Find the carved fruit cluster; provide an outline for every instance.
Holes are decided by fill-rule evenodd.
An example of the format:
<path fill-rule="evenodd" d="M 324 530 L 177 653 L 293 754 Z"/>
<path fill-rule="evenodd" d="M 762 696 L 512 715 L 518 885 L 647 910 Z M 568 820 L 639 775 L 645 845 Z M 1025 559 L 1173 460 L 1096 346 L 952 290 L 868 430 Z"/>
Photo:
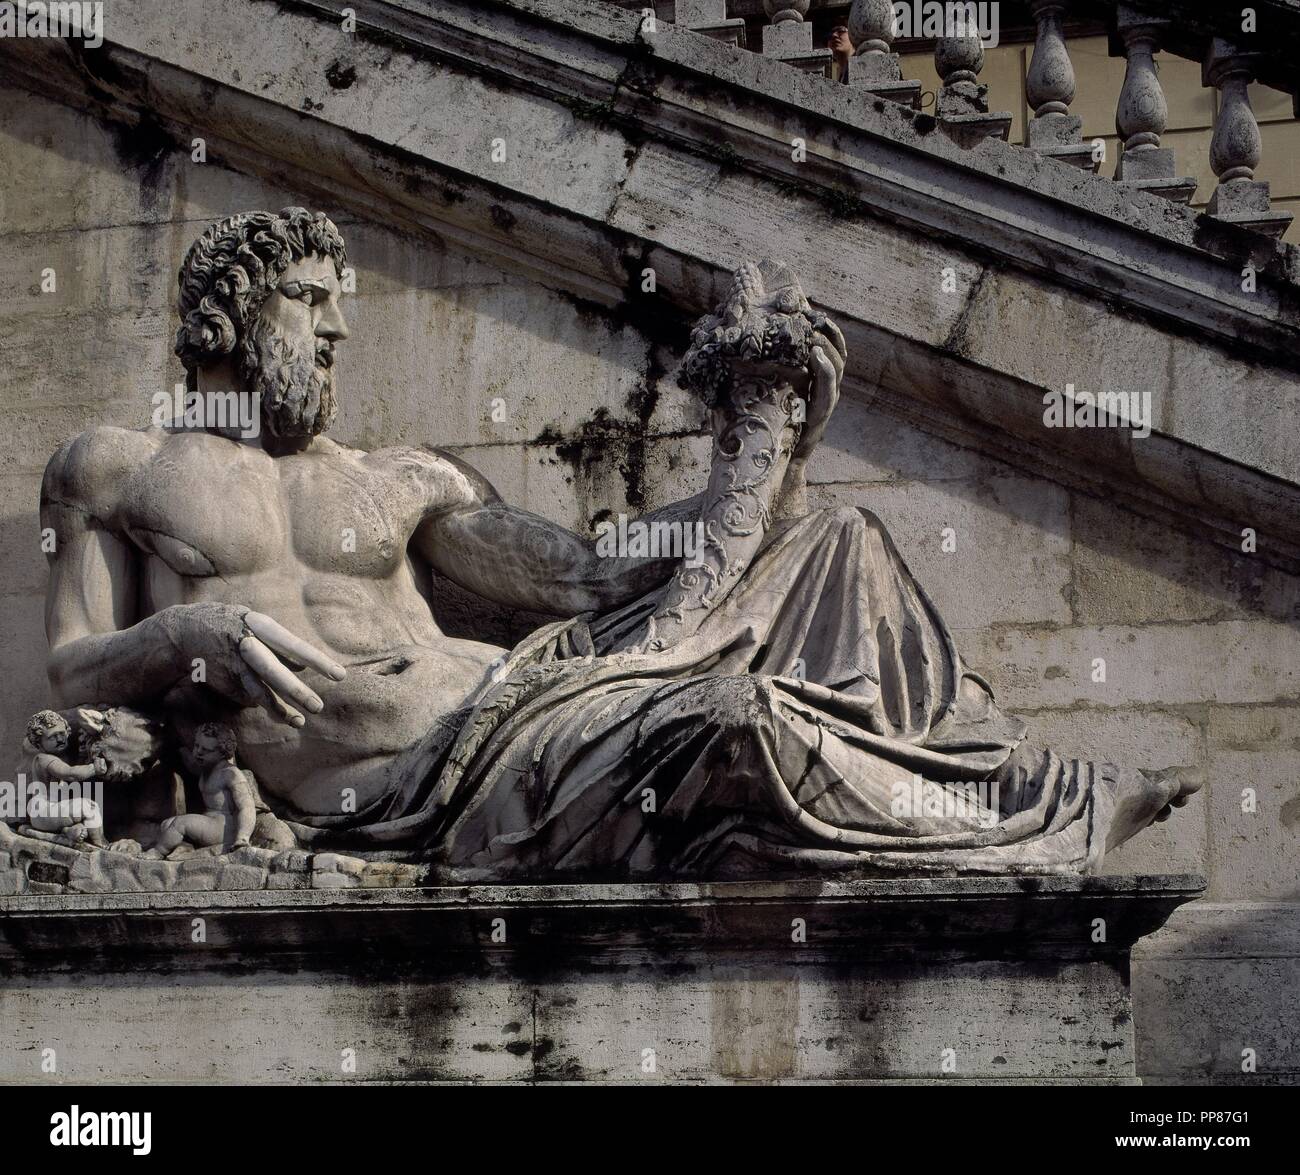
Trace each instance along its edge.
<path fill-rule="evenodd" d="M 815 314 L 794 277 L 784 266 L 765 261 L 759 265 L 748 261 L 736 271 L 728 297 L 713 313 L 697 321 L 678 379 L 681 387 L 694 392 L 712 409 L 728 398 L 733 386 L 736 361 L 766 362 L 804 372 L 810 362 L 812 349 L 826 324 L 825 317 Z"/>

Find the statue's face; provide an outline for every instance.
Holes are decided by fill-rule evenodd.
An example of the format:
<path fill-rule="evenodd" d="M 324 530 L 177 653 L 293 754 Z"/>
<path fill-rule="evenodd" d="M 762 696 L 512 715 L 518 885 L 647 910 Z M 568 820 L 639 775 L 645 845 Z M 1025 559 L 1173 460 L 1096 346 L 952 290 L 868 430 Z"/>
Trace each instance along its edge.
<path fill-rule="evenodd" d="M 67 748 L 69 740 L 67 728 L 54 728 L 46 733 L 42 739 L 42 749 L 48 753 L 61 753 Z"/>
<path fill-rule="evenodd" d="M 341 290 L 332 259 L 312 257 L 289 264 L 278 286 L 263 303 L 259 315 L 238 348 L 238 369 L 248 389 L 259 397 L 263 425 L 276 437 L 304 437 L 322 434 L 336 415 L 333 367 L 336 345 L 349 335 L 339 302 Z"/>
<path fill-rule="evenodd" d="M 195 766 L 201 770 L 213 766 L 222 761 L 223 757 L 219 744 L 216 740 L 201 733 L 197 733 L 193 744 L 191 757 Z"/>

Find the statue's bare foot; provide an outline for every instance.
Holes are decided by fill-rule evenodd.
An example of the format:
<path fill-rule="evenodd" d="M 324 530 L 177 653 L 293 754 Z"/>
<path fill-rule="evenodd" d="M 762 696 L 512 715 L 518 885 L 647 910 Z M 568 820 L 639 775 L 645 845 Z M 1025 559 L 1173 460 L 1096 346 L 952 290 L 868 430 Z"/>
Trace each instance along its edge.
<path fill-rule="evenodd" d="M 1115 767 L 1108 764 L 1103 769 L 1103 780 L 1111 789 L 1116 802 L 1107 839 L 1107 852 L 1111 851 L 1152 823 L 1168 819 L 1174 807 L 1183 807 L 1203 784 L 1203 780 L 1184 768 L 1169 768 L 1158 770 L 1134 770 Z"/>

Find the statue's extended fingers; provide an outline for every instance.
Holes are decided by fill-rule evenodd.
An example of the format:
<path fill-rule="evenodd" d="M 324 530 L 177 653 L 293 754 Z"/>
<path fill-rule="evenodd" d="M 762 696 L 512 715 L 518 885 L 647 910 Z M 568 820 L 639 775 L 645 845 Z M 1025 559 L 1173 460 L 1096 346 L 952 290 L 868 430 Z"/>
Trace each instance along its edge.
<path fill-rule="evenodd" d="M 845 360 L 847 356 L 847 345 L 842 332 L 836 323 L 828 318 L 821 321 L 819 328 L 825 335 L 838 352 L 841 360 Z"/>
<path fill-rule="evenodd" d="M 240 680 L 247 694 L 273 717 L 295 728 L 300 728 L 305 725 L 305 718 L 301 713 L 286 703 L 247 667 L 240 667 Z"/>
<path fill-rule="evenodd" d="M 821 347 L 813 347 L 811 355 L 814 371 L 814 399 L 820 404 L 825 404 L 827 412 L 833 404 L 837 386 L 838 374 L 834 365 Z"/>
<path fill-rule="evenodd" d="M 314 669 L 335 680 L 342 680 L 346 674 L 346 669 L 306 641 L 290 632 L 272 618 L 259 612 L 248 612 L 244 619 L 250 631 L 271 649 L 292 659 L 298 663 Z"/>
<path fill-rule="evenodd" d="M 245 662 L 262 681 L 272 690 L 303 706 L 312 713 L 320 713 L 324 707 L 323 700 L 279 661 L 271 650 L 257 638 L 249 636 L 240 641 L 239 650 Z"/>

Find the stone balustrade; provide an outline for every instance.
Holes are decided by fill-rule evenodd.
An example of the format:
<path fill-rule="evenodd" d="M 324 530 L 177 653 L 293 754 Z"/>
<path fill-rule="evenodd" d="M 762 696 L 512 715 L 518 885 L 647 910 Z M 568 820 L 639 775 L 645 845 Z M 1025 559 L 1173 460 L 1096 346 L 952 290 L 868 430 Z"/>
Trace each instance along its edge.
<path fill-rule="evenodd" d="M 1300 43 L 1300 13 L 1276 0 L 1262 2 L 1248 17 L 1231 5 L 1218 12 L 1195 0 L 1138 0 L 1106 4 L 1091 0 L 1030 0 L 1000 6 L 1029 20 L 1034 39 L 1024 93 L 1031 113 L 1026 129 L 1025 149 L 1095 174 L 1104 157 L 1098 142 L 1082 139 L 1082 118 L 1071 112 L 1077 85 L 1066 30 L 1069 21 L 1101 21 L 1109 33 L 1109 54 L 1125 59 L 1126 71 L 1114 114 L 1121 152 L 1113 177 L 1117 184 L 1186 205 L 1195 196 L 1196 179 L 1179 174 L 1173 151 L 1160 145 L 1168 122 L 1168 106 L 1159 77 L 1162 53 L 1200 61 L 1203 85 L 1217 90 L 1216 119 L 1209 160 L 1218 183 L 1205 211 L 1211 216 L 1278 239 L 1289 227 L 1292 215 L 1271 209 L 1268 182 L 1254 178 L 1261 158 L 1261 137 L 1248 90 L 1253 82 L 1296 92 L 1296 74 L 1288 66 L 1293 41 Z M 979 22 L 985 4 L 894 3 L 890 0 L 855 0 L 848 6 L 823 0 L 760 0 L 766 18 L 756 50 L 806 71 L 921 111 L 930 108 L 945 132 L 960 145 L 974 150 L 987 138 L 1007 139 L 1012 115 L 989 110 L 987 87 L 978 80 L 985 60 Z M 754 0 L 676 0 L 675 15 L 681 26 L 744 46 L 746 21 L 760 18 Z M 905 78 L 895 43 L 900 32 L 932 42 L 940 87 L 931 99 L 918 81 Z M 842 10 L 855 52 L 844 67 L 836 67 L 828 50 L 815 45 L 810 10 Z"/>

